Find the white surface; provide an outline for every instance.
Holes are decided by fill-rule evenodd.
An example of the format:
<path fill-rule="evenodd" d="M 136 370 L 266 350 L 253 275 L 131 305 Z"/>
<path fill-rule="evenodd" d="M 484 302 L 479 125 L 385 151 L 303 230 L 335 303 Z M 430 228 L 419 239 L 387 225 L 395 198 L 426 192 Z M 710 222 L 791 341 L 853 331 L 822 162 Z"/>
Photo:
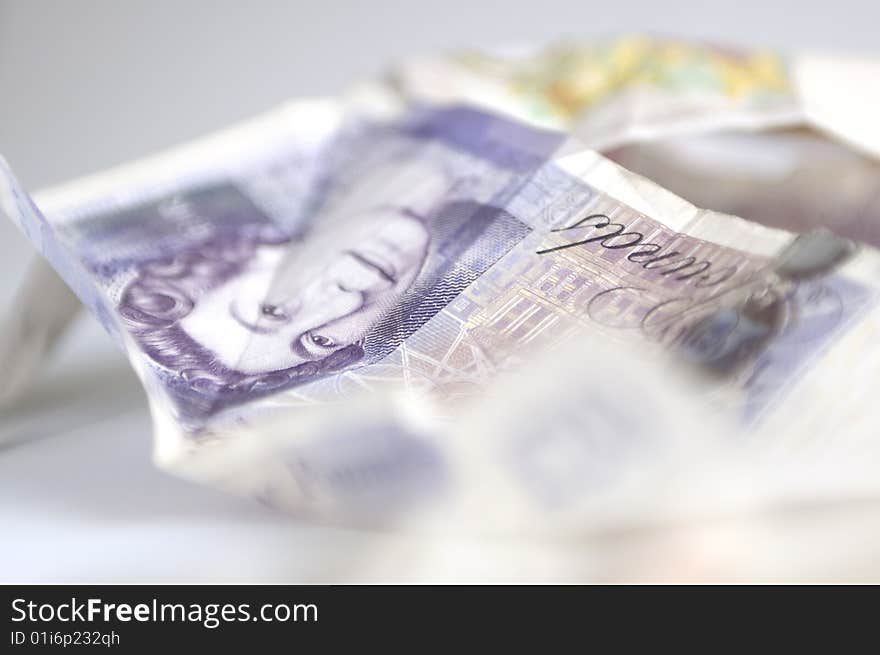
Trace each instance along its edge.
<path fill-rule="evenodd" d="M 832 17 L 798 1 L 718 3 L 676 0 L 661 3 L 627 0 L 606 4 L 555 0 L 509 4 L 455 0 L 409 3 L 385 1 L 368 3 L 84 1 L 74 3 L 0 0 L 0 149 L 31 190 L 107 167 L 216 129 L 296 96 L 335 93 L 357 78 L 375 72 L 394 57 L 455 46 L 521 42 L 568 34 L 584 35 L 641 30 L 703 36 L 715 40 L 774 46 L 876 51 L 877 2 L 836 1 Z M 406 544 L 392 537 L 299 524 L 249 503 L 179 481 L 156 471 L 149 462 L 149 417 L 136 378 L 91 318 L 81 318 L 27 404 L 15 414 L 0 416 L 0 434 L 29 442 L 0 451 L 0 582 L 125 581 L 315 581 L 351 579 L 363 560 L 390 547 L 406 550 Z M 11 225 L 0 224 L 0 306 L 5 308 L 30 251 Z"/>
<path fill-rule="evenodd" d="M 50 374 L 15 415 L 5 416 L 0 432 L 32 441 L 0 450 L 0 520 L 3 526 L 0 548 L 0 582 L 125 581 L 317 581 L 339 578 L 353 561 L 386 537 L 299 524 L 256 505 L 166 476 L 150 464 L 150 422 L 140 385 L 125 361 L 110 345 L 94 321 L 81 319 Z"/>

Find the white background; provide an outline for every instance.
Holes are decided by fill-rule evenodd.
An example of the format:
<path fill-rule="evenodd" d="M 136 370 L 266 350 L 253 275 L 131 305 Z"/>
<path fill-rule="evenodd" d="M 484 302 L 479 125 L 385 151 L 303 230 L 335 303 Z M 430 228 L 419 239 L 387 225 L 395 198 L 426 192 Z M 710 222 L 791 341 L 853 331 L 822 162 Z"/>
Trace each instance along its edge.
<path fill-rule="evenodd" d="M 876 52 L 880 5 L 875 0 L 838 0 L 832 3 L 745 1 L 719 3 L 683 0 L 602 2 L 551 0 L 508 2 L 445 1 L 297 2 L 18 1 L 0 0 L 0 150 L 30 191 L 142 156 L 255 114 L 291 97 L 334 94 L 360 77 L 376 73 L 397 57 L 455 47 L 519 43 L 565 36 L 579 37 L 637 31 L 702 37 L 716 41 L 787 48 Z M 142 393 L 128 365 L 90 318 L 81 318 L 25 404 L 13 414 L 0 415 L 0 438 L 28 442 L 0 450 L 0 582 L 123 581 L 318 581 L 351 579 L 362 560 L 386 548 L 406 550 L 406 544 L 394 537 L 300 524 L 242 501 L 168 477 L 150 465 L 150 423 Z M 31 249 L 10 225 L 0 224 L 0 307 L 6 307 Z"/>

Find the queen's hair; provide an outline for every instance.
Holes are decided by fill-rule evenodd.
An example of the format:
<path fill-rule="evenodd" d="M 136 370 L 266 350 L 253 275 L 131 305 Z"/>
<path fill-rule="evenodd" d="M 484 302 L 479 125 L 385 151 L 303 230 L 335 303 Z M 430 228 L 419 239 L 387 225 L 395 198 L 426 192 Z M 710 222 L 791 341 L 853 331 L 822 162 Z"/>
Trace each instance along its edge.
<path fill-rule="evenodd" d="M 307 362 L 285 369 L 256 374 L 243 373 L 221 363 L 215 354 L 198 343 L 180 327 L 179 321 L 191 312 L 200 296 L 242 273 L 260 246 L 286 244 L 290 239 L 281 238 L 269 239 L 239 234 L 224 234 L 165 258 L 149 262 L 140 267 L 137 275 L 123 290 L 118 309 L 130 331 L 145 353 L 165 371 L 167 386 L 180 411 L 192 417 L 207 416 L 225 407 L 308 382 L 341 370 L 361 360 L 365 354 L 362 343 L 350 344 L 321 359 Z"/>

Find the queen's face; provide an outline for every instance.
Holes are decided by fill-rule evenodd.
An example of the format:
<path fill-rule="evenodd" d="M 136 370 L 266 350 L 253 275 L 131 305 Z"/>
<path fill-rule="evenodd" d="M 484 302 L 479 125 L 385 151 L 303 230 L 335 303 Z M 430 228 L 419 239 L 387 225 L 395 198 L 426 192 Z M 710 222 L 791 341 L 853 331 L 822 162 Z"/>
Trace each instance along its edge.
<path fill-rule="evenodd" d="M 192 311 L 180 321 L 180 326 L 195 340 L 213 353 L 227 367 L 250 375 L 286 369 L 308 361 L 321 359 L 363 338 L 370 327 L 389 309 L 400 302 L 402 296 L 416 279 L 427 255 L 430 235 L 422 220 L 399 209 L 385 208 L 365 212 L 349 231 L 334 238 L 332 247 L 308 270 L 297 270 L 295 256 L 279 278 L 279 273 L 289 246 L 261 246 L 243 273 L 198 297 Z"/>

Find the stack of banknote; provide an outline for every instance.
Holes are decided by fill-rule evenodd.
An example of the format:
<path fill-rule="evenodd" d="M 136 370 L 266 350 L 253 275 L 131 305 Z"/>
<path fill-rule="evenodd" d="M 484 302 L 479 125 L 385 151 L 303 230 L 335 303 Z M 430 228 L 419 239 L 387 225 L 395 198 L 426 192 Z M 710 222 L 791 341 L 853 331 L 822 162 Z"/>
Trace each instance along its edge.
<path fill-rule="evenodd" d="M 250 496 L 301 517 L 432 535 L 504 538 L 513 574 L 534 561 L 538 576 L 622 579 L 725 576 L 735 551 L 767 544 L 754 537 L 755 522 L 795 507 L 831 514 L 842 504 L 880 502 L 880 411 L 874 407 L 880 363 L 880 131 L 876 125 L 880 60 L 753 51 L 636 36 L 605 41 L 413 58 L 335 98 L 296 100 L 265 115 L 157 156 L 29 196 L 6 165 L 0 171 L 0 209 L 19 226 L 42 256 L 27 275 L 0 342 L 7 383 L 0 398 L 12 406 L 79 304 L 86 307 L 127 354 L 146 391 L 154 424 L 156 463 L 178 475 Z M 612 556 L 624 534 L 663 553 L 665 569 L 646 572 Z M 712 521 L 735 522 L 734 540 L 706 546 L 703 527 Z M 522 539 L 541 540 L 540 554 L 517 559 Z M 604 556 L 574 564 L 586 539 Z"/>

